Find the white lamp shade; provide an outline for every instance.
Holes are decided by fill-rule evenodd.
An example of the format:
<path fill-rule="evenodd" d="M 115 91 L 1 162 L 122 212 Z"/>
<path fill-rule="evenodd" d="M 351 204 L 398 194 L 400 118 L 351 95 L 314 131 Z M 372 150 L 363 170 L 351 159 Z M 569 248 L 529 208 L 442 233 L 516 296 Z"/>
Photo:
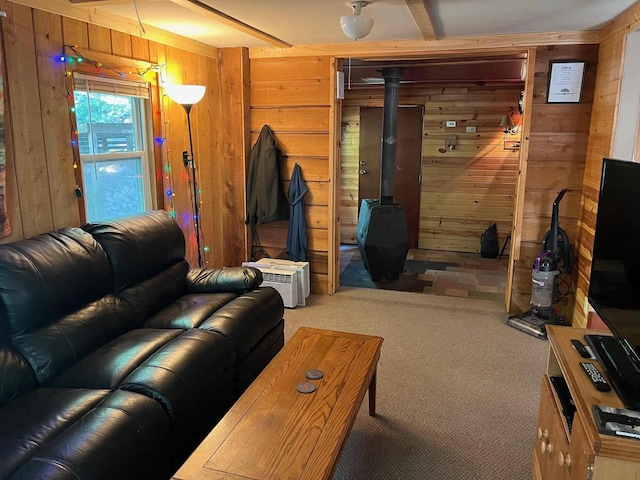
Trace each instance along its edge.
<path fill-rule="evenodd" d="M 355 40 L 362 38 L 369 34 L 371 32 L 374 22 L 373 18 L 360 15 L 350 15 L 348 16 L 341 16 L 340 21 L 340 25 L 343 32 L 346 36 Z"/>
<path fill-rule="evenodd" d="M 165 90 L 168 96 L 175 102 L 182 105 L 193 105 L 199 102 L 203 98 L 206 88 L 205 86 L 197 85 L 165 85 Z"/>

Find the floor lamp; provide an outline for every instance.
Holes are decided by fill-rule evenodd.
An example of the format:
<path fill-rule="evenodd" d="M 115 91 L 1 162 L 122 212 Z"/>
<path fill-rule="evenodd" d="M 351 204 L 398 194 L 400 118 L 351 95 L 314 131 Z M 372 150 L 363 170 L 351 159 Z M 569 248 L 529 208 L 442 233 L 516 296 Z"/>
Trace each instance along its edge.
<path fill-rule="evenodd" d="M 192 180 L 194 216 L 194 223 L 198 256 L 198 263 L 199 267 L 204 267 L 203 263 L 200 240 L 200 221 L 198 199 L 198 193 L 196 173 L 190 116 L 191 108 L 203 98 L 206 86 L 194 85 L 165 85 L 166 94 L 175 102 L 182 105 L 186 112 L 187 116 L 189 138 L 190 152 L 183 151 L 183 160 L 185 167 L 191 166 L 193 182 Z"/>

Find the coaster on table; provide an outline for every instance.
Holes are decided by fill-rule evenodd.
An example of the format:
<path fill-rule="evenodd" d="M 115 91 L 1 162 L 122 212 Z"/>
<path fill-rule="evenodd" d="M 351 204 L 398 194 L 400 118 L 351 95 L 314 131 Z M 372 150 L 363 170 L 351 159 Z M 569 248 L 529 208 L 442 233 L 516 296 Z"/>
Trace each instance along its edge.
<path fill-rule="evenodd" d="M 302 382 L 298 384 L 296 388 L 299 393 L 305 394 L 312 393 L 316 390 L 316 386 L 313 384 L 309 382 Z"/>
<path fill-rule="evenodd" d="M 310 369 L 312 370 L 308 370 L 305 374 L 306 378 L 312 380 L 316 380 L 320 379 L 324 377 L 324 373 L 320 370 L 316 369 Z"/>

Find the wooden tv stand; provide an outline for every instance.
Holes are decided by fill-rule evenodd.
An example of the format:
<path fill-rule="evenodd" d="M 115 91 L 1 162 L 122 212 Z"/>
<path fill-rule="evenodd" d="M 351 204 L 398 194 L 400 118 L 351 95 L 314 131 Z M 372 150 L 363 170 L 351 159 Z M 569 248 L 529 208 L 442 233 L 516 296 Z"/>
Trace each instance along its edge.
<path fill-rule="evenodd" d="M 571 344 L 571 339 L 578 339 L 584 344 L 584 334 L 603 334 L 602 330 L 587 330 L 551 325 L 546 327 L 550 345 L 547 371 L 542 380 L 539 413 L 532 462 L 532 475 L 535 480 L 587 480 L 640 479 L 640 440 L 622 438 L 598 433 L 592 413 L 592 405 L 596 404 L 624 408 L 623 404 L 613 389 L 609 392 L 598 392 L 580 366 L 579 361 L 592 361 L 607 378 L 596 359 L 583 359 Z M 564 377 L 576 407 L 571 430 L 562 412 L 560 398 L 550 380 L 551 375 Z"/>

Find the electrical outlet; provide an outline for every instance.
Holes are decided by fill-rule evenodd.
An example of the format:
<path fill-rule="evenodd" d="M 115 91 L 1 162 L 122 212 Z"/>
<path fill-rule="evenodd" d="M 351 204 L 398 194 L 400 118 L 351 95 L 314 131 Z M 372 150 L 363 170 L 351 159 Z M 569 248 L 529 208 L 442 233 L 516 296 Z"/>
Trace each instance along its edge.
<path fill-rule="evenodd" d="M 469 133 L 475 133 L 476 131 L 476 126 L 466 126 L 466 132 Z"/>
<path fill-rule="evenodd" d="M 456 121 L 446 121 L 446 127 L 456 127 Z"/>

